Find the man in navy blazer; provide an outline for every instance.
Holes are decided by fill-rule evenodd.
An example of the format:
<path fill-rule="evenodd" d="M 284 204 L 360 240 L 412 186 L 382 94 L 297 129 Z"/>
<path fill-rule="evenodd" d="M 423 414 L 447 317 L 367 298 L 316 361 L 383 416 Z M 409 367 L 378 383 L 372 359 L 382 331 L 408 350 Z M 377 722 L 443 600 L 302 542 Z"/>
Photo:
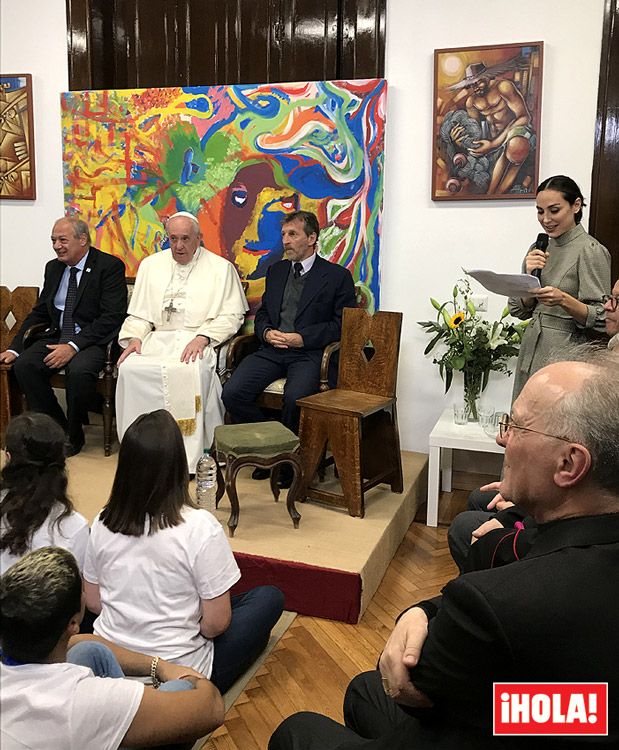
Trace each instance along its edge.
<path fill-rule="evenodd" d="M 299 426 L 299 409 L 296 405 L 297 399 L 316 393 L 319 389 L 320 365 L 324 347 L 340 338 L 343 307 L 355 307 L 355 291 L 352 276 L 346 268 L 320 258 L 315 252 L 320 229 L 316 215 L 306 211 L 296 211 L 285 218 L 282 224 L 282 240 L 287 259 L 275 263 L 268 269 L 262 304 L 255 317 L 255 333 L 262 343 L 260 350 L 244 359 L 223 389 L 223 402 L 236 423 L 261 422 L 265 417 L 255 401 L 268 385 L 279 378 L 286 377 L 282 422 L 296 433 Z"/>
<path fill-rule="evenodd" d="M 87 413 L 96 396 L 96 381 L 105 361 L 105 347 L 118 333 L 127 310 L 127 291 L 124 265 L 122 261 L 91 246 L 89 229 L 86 223 L 76 218 L 64 217 L 54 223 L 51 240 L 57 258 L 46 264 L 43 289 L 37 303 L 22 325 L 8 349 L 0 354 L 0 362 L 13 363 L 15 376 L 31 410 L 49 414 L 67 431 L 69 456 L 78 453 L 84 444 L 83 424 L 87 422 Z M 50 383 L 51 375 L 64 368 L 66 376 L 67 416 L 56 399 Z M 24 350 L 23 338 L 27 329 L 36 324 L 44 324 L 48 327 L 43 336 Z"/>

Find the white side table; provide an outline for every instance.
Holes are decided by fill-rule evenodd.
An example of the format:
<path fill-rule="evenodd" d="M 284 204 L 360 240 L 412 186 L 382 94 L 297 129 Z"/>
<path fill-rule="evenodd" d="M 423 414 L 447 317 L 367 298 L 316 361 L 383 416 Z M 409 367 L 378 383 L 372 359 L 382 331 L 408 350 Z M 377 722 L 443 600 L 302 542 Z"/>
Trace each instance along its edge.
<path fill-rule="evenodd" d="M 438 506 L 440 483 L 440 474 L 442 474 L 442 490 L 451 492 L 452 470 L 452 450 L 454 449 L 503 454 L 504 450 L 495 440 L 487 435 L 477 422 L 471 422 L 464 425 L 456 425 L 453 420 L 453 407 L 445 409 L 429 436 L 429 466 L 427 512 L 427 526 L 438 526 Z"/>

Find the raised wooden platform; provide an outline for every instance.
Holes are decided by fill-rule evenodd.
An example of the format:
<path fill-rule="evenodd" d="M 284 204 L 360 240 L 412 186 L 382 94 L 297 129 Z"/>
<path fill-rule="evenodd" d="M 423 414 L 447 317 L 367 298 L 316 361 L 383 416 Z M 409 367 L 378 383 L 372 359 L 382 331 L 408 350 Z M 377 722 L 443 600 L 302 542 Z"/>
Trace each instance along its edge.
<path fill-rule="evenodd" d="M 420 505 L 425 501 L 427 486 L 427 455 L 403 451 L 404 493 L 395 495 L 386 487 L 378 486 L 367 492 L 365 518 L 353 518 L 343 509 L 328 507 L 315 502 L 299 503 L 298 508 L 302 516 L 299 528 L 295 530 L 286 509 L 284 491 L 278 503 L 273 502 L 268 482 L 251 480 L 249 468 L 240 472 L 238 480 L 240 511 L 239 524 L 231 544 L 243 574 L 238 590 L 262 583 L 275 583 L 286 593 L 286 609 L 300 613 L 352 623 L 357 622 L 370 601 Z M 116 456 L 104 457 L 94 434 L 83 451 L 69 460 L 70 491 L 78 510 L 91 520 L 106 502 L 116 465 Z M 230 509 L 225 495 L 215 514 L 225 528 Z"/>

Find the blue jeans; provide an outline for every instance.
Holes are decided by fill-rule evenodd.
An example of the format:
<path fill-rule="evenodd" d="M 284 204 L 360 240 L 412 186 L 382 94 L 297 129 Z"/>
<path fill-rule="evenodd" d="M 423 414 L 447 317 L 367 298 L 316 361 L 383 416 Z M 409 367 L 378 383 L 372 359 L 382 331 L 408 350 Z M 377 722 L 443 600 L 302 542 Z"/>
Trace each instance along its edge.
<path fill-rule="evenodd" d="M 245 593 L 231 597 L 232 611 L 231 623 L 226 631 L 214 639 L 214 655 L 211 681 L 223 694 L 242 675 L 257 658 L 267 645 L 271 631 L 283 612 L 284 602 L 284 594 L 275 586 L 258 586 Z M 112 652 L 102 643 L 95 641 L 83 641 L 72 647 L 68 653 L 66 661 L 91 668 L 95 676 L 108 677 L 124 677 L 121 667 Z M 192 689 L 191 683 L 181 680 L 173 680 L 162 684 L 159 689 L 168 691 Z"/>
<path fill-rule="evenodd" d="M 232 611 L 231 622 L 227 630 L 214 639 L 214 656 L 211 680 L 221 693 L 227 691 L 240 675 L 244 673 L 266 647 L 272 629 L 281 616 L 284 606 L 284 594 L 275 586 L 259 586 L 245 593 L 231 597 Z"/>
<path fill-rule="evenodd" d="M 95 641 L 82 641 L 68 650 L 67 657 L 67 662 L 90 668 L 96 677 L 125 678 L 124 673 L 112 651 L 105 644 Z M 170 680 L 160 685 L 159 691 L 181 691 L 194 689 L 192 683 L 185 680 Z M 194 743 L 161 745 L 159 750 L 190 750 Z"/>
<path fill-rule="evenodd" d="M 90 668 L 96 677 L 125 678 L 124 673 L 112 651 L 104 644 L 97 641 L 83 641 L 70 648 L 67 654 L 67 662 Z M 189 681 L 183 680 L 171 680 L 161 684 L 159 690 L 166 691 L 179 691 L 193 689 L 193 685 Z"/>

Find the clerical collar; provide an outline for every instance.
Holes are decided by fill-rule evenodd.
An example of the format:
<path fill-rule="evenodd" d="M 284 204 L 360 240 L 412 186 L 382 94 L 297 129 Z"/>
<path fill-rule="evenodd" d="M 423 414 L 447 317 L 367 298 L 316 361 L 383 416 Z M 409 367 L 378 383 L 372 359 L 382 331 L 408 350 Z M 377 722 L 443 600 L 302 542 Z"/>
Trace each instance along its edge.
<path fill-rule="evenodd" d="M 309 272 L 313 266 L 316 258 L 316 251 L 312 255 L 300 262 L 303 268 L 301 275 L 303 276 Z"/>

